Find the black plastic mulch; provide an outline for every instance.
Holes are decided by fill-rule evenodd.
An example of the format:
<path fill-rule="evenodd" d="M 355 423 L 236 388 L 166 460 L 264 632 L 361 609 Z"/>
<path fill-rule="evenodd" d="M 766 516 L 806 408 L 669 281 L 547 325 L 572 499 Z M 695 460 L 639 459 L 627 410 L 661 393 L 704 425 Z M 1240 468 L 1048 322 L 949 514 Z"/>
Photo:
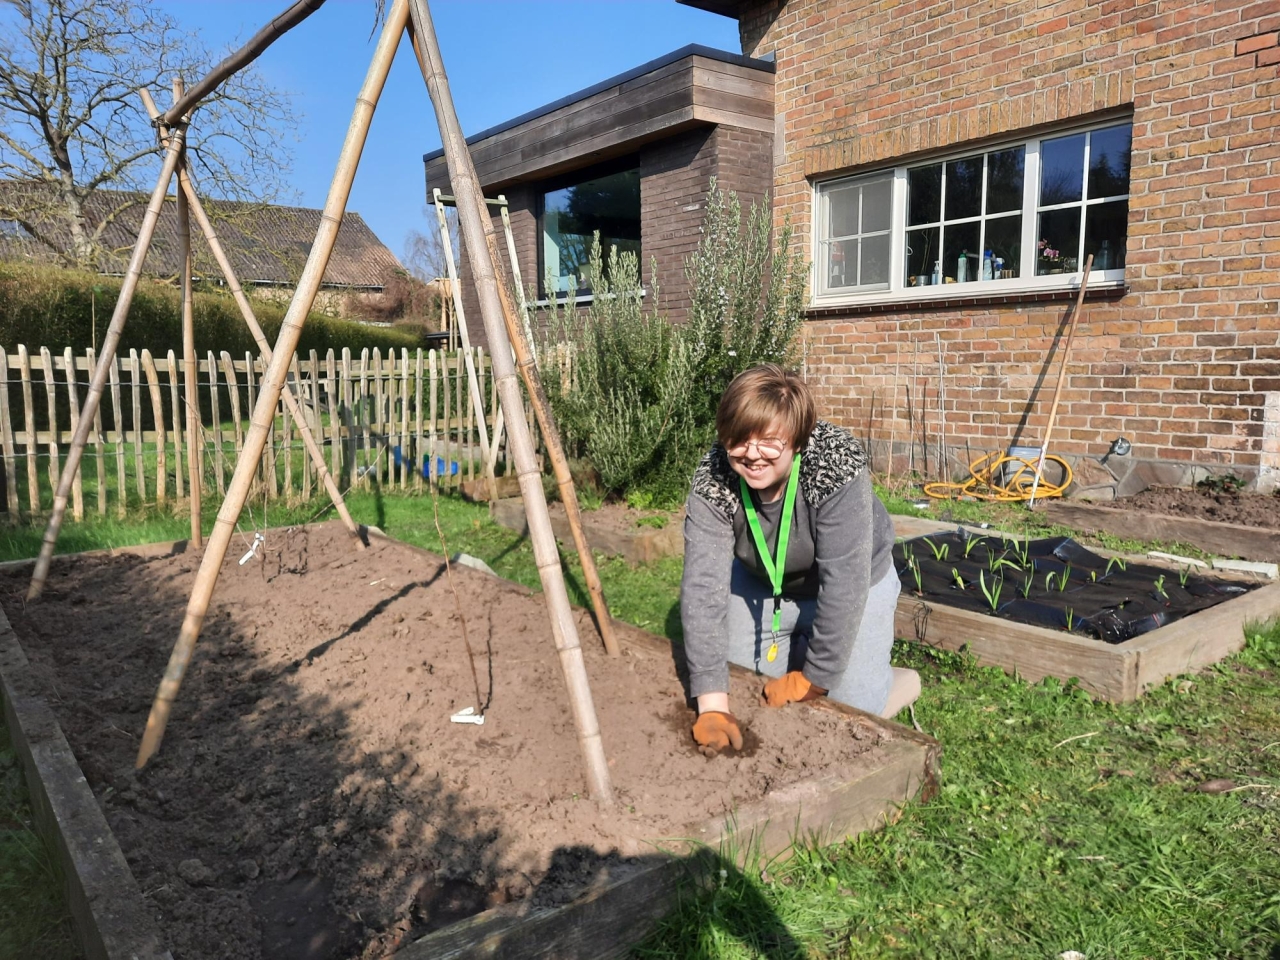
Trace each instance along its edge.
<path fill-rule="evenodd" d="M 894 546 L 895 565 L 905 593 L 949 606 L 1100 639 L 1108 643 L 1120 643 L 1247 592 L 1258 586 L 1201 575 L 1194 570 L 1174 571 L 1150 565 L 1109 561 L 1068 538 L 1013 540 L 958 531 L 901 541 Z"/>

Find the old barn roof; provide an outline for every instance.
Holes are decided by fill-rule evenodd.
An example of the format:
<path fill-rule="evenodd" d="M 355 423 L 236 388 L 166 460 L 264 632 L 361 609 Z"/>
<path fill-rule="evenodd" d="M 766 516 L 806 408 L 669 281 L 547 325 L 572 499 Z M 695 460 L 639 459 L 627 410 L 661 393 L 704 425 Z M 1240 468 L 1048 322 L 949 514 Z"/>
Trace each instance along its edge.
<path fill-rule="evenodd" d="M 317 209 L 231 201 L 203 200 L 205 208 L 242 284 L 293 284 L 297 280 L 319 226 L 322 212 Z M 356 212 L 347 211 L 323 280 L 326 286 L 381 287 L 393 272 L 403 269 L 397 259 Z M 93 228 L 124 202 L 135 202 L 104 230 L 101 243 L 106 251 L 98 265 L 103 273 L 123 273 L 149 197 L 139 193 L 99 190 L 88 200 L 86 212 Z M 181 273 L 181 251 L 174 195 L 166 199 L 144 267 L 146 275 L 175 276 Z M 192 221 L 195 273 L 199 276 L 221 276 L 199 229 Z M 0 256 L 47 258 L 47 252 L 28 240 L 0 235 Z M 66 248 L 70 247 L 70 232 L 61 228 L 50 230 Z M 27 185 L 0 184 L 7 191 L 32 189 Z"/>

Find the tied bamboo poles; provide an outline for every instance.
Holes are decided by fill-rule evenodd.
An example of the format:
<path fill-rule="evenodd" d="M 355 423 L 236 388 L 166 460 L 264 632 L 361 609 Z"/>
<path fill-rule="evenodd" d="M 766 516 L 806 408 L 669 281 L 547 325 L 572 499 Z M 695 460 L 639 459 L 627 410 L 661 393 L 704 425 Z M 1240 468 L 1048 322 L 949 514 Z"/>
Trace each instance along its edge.
<path fill-rule="evenodd" d="M 27 595 L 28 602 L 38 598 L 45 584 L 74 480 L 78 473 L 88 436 L 92 429 L 110 371 L 114 369 L 115 355 L 131 303 L 140 279 L 141 269 L 149 249 L 165 196 L 178 164 L 185 141 L 185 125 L 180 123 L 173 129 L 160 174 L 147 207 L 121 286 L 120 292 L 102 345 L 98 363 L 92 377 L 79 423 L 75 431 L 55 493 L 53 506 Z"/>
<path fill-rule="evenodd" d="M 198 196 L 183 157 L 178 166 L 179 202 L 186 201 L 204 237 L 266 365 L 270 365 L 272 353 L 269 343 L 241 286 L 213 225 Z M 282 397 L 288 414 L 297 426 L 305 448 L 315 467 L 318 475 L 342 522 L 352 536 L 358 550 L 366 549 L 364 540 L 326 463 L 323 452 L 306 422 L 303 412 L 291 388 L 286 382 L 282 390 Z M 162 119 L 148 91 L 143 89 L 138 92 L 153 122 L 161 123 L 162 135 L 167 136 Z M 189 411 L 196 409 L 196 400 L 189 394 L 187 401 Z M 203 445 L 193 441 L 192 450 L 203 451 Z M 192 373 L 189 383 L 196 383 Z"/>
<path fill-rule="evenodd" d="M 321 223 L 259 387 L 259 393 L 241 455 L 207 544 L 174 650 L 154 700 L 136 760 L 136 768 L 143 768 L 161 744 L 167 722 L 202 628 L 217 577 L 265 447 L 275 413 L 303 327 L 327 267 L 375 109 L 408 19 L 407 0 L 394 0 L 357 99 L 321 217 Z"/>
<path fill-rule="evenodd" d="M 61 480 L 55 493 L 53 506 L 27 596 L 28 601 L 38 598 L 44 587 L 66 509 L 68 493 L 78 473 L 88 435 L 97 414 L 108 377 L 114 369 L 115 353 L 149 247 L 162 204 L 184 146 L 185 126 L 178 121 L 191 110 L 192 106 L 209 93 L 225 78 L 254 60 L 278 38 L 317 9 L 325 0 L 298 0 L 209 73 L 172 107 L 166 120 L 173 132 L 160 177 L 143 219 L 87 395 L 82 419 L 74 434 Z"/>
<path fill-rule="evenodd" d="M 482 222 L 489 218 L 453 104 L 427 0 L 409 0 L 414 48 L 434 107 L 458 210 L 462 236 L 472 264 L 485 328 L 492 348 L 491 359 L 527 515 L 535 557 L 548 606 L 553 635 L 563 671 L 586 770 L 589 793 L 601 806 L 612 807 L 613 799 L 610 777 L 582 652 L 566 589 L 531 439 L 505 328 L 506 321 L 497 277 L 491 235 L 486 236 Z"/>
<path fill-rule="evenodd" d="M 192 277 L 193 269 L 189 204 L 183 192 L 178 190 L 176 205 L 181 243 L 183 271 L 181 283 L 181 307 L 184 390 L 187 413 L 186 417 L 190 510 L 191 542 L 195 549 L 202 549 L 202 521 L 201 516 L 202 484 L 201 453 L 203 445 L 199 439 L 198 367 L 195 352 Z M 173 80 L 173 92 L 175 103 L 181 102 L 183 95 L 183 84 L 180 77 Z M 186 163 L 186 152 L 184 147 L 178 166 L 179 176 Z M 189 122 L 189 115 L 183 115 L 183 122 Z M 175 423 L 175 431 L 182 429 Z"/>

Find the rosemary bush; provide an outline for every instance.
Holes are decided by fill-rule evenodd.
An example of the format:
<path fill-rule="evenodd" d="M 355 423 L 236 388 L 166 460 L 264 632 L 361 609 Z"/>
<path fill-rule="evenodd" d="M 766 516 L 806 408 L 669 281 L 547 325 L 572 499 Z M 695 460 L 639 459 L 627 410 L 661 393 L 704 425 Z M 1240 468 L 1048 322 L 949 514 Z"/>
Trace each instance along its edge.
<path fill-rule="evenodd" d="M 803 306 L 807 267 L 801 255 L 791 251 L 792 230 L 786 225 L 772 244 L 768 206 L 756 204 L 745 219 L 737 195 L 721 193 L 711 181 L 701 239 L 684 266 L 692 293 L 688 323 L 676 326 L 651 304 L 658 302 L 656 280 L 651 279 L 649 298 L 640 297 L 640 267 L 634 255 L 611 253 L 606 266 L 597 237 L 590 257 L 589 280 L 594 297 L 583 309 L 566 301 L 551 304 L 542 350 L 544 378 L 569 454 L 589 460 L 607 492 L 639 507 L 673 507 L 683 502 L 694 467 L 714 438 L 714 416 L 719 397 L 733 376 L 750 366 L 767 361 L 791 364 Z"/>

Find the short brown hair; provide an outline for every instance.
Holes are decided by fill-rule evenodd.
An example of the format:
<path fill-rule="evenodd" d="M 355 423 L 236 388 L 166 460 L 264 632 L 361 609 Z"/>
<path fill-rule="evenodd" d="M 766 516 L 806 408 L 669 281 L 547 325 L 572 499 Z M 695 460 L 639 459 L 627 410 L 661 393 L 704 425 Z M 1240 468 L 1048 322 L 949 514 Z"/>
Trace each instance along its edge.
<path fill-rule="evenodd" d="M 816 406 L 810 389 L 797 372 L 786 370 L 774 363 L 766 363 L 748 369 L 734 378 L 720 400 L 716 416 L 716 427 L 719 440 L 727 450 L 764 431 L 776 419 L 781 419 L 788 434 L 788 438 L 797 451 L 803 450 L 816 423 Z"/>

